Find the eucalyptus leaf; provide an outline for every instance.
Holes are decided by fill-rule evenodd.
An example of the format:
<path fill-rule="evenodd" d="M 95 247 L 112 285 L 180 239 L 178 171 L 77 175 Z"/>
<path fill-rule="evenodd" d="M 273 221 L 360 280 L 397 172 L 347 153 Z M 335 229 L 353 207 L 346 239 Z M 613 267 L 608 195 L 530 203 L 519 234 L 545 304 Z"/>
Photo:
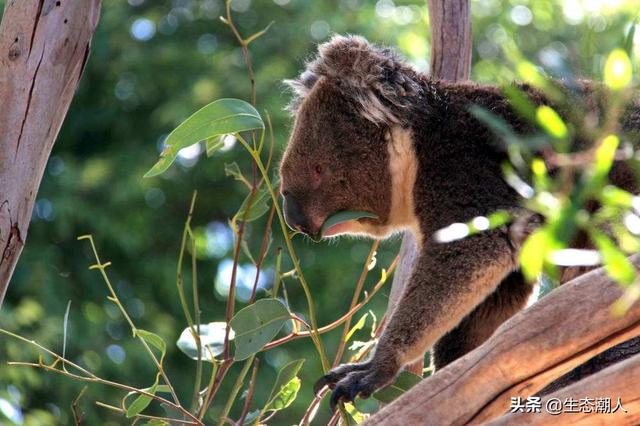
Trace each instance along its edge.
<path fill-rule="evenodd" d="M 301 386 L 301 380 L 297 377 L 295 377 L 283 386 L 275 396 L 271 402 L 268 409 L 278 411 L 286 408 L 290 406 L 296 398 L 299 390 Z"/>
<path fill-rule="evenodd" d="M 167 170 L 175 160 L 180 150 L 201 141 L 210 139 L 218 135 L 233 134 L 249 130 L 264 129 L 264 123 L 258 112 L 250 103 L 237 99 L 220 99 L 207 105 L 196 112 L 171 132 L 165 141 L 165 147 L 158 161 L 143 177 L 151 177 L 156 176 Z"/>
<path fill-rule="evenodd" d="M 226 322 L 213 322 L 206 324 L 200 324 L 199 334 L 201 346 L 200 351 L 200 358 L 205 361 L 213 362 L 215 357 L 221 354 L 224 349 L 224 342 L 226 330 Z M 197 344 L 190 327 L 186 327 L 182 332 L 177 342 L 177 346 L 181 351 L 194 360 L 198 360 L 198 353 Z M 234 340 L 234 331 L 232 328 L 229 335 L 229 340 Z"/>
<path fill-rule="evenodd" d="M 240 208 L 234 217 L 234 222 L 241 220 L 248 222 L 256 220 L 264 215 L 270 208 L 268 203 L 271 198 L 266 185 L 263 184 L 255 194 L 249 193 L 243 202 Z"/>
<path fill-rule="evenodd" d="M 145 342 L 151 345 L 160 351 L 161 355 L 160 363 L 161 365 L 163 360 L 166 353 L 166 344 L 164 340 L 158 335 L 143 329 L 137 329 L 136 334 L 142 338 Z"/>
<path fill-rule="evenodd" d="M 384 403 L 390 403 L 417 384 L 423 379 L 421 377 L 406 371 L 404 371 L 399 374 L 394 383 L 381 389 L 373 394 L 373 397 L 377 400 Z"/>
<path fill-rule="evenodd" d="M 217 151 L 223 147 L 225 143 L 224 138 L 228 135 L 222 135 L 214 136 L 214 137 L 207 139 L 205 144 L 207 157 L 211 157 Z"/>
<path fill-rule="evenodd" d="M 269 298 L 261 299 L 237 312 L 231 321 L 231 326 L 235 333 L 235 360 L 243 360 L 256 353 L 266 344 L 272 340 L 291 316 L 287 308 L 282 302 L 277 299 Z"/>
<path fill-rule="evenodd" d="M 362 211 L 341 211 L 329 217 L 322 226 L 321 231 L 321 235 L 324 235 L 327 230 L 332 227 L 338 224 L 346 222 L 363 218 L 367 218 L 378 219 L 377 215 L 373 213 Z"/>
<path fill-rule="evenodd" d="M 126 406 L 126 399 L 131 393 L 124 397 L 123 404 L 126 408 L 126 418 L 130 418 L 134 417 L 139 414 L 149 405 L 153 398 L 149 395 L 141 394 L 127 407 Z M 149 388 L 143 390 L 153 395 L 155 395 L 158 385 L 158 377 L 156 377 L 155 383 Z"/>
<path fill-rule="evenodd" d="M 267 406 L 271 404 L 271 402 L 281 390 L 285 386 L 292 380 L 296 377 L 298 373 L 305 361 L 305 359 L 299 359 L 290 362 L 283 366 L 279 372 L 276 380 L 269 396 Z"/>

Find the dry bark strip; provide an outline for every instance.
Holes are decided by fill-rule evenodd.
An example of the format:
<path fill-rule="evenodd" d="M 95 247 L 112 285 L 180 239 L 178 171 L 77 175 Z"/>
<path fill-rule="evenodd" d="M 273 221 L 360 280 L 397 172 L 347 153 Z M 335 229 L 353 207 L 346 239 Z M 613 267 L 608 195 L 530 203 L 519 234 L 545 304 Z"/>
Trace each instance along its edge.
<path fill-rule="evenodd" d="M 541 404 L 542 408 L 539 413 L 511 413 L 503 416 L 488 424 L 498 426 L 540 425 L 549 426 L 557 425 L 561 426 L 578 424 L 587 425 L 609 425 L 631 426 L 640 424 L 640 353 L 628 359 L 620 362 L 559 391 L 542 397 Z M 593 406 L 591 412 L 565 412 L 555 415 L 548 412 L 544 408 L 549 400 L 565 402 L 568 398 L 572 398 L 579 403 L 581 398 L 591 398 L 593 404 L 593 399 L 600 398 L 609 398 L 611 406 L 611 413 L 596 412 Z M 622 407 L 617 407 L 618 399 L 619 399 Z"/>
<path fill-rule="evenodd" d="M 101 0 L 7 0 L 0 29 L 0 300 L 1 304 L 25 241 L 35 199 L 42 176 L 53 145 L 76 89 L 89 53 L 90 42 L 98 22 Z"/>
<path fill-rule="evenodd" d="M 471 18 L 469 0 L 428 0 L 432 43 L 431 56 L 431 76 L 436 79 L 441 79 L 450 81 L 465 80 L 469 79 L 471 68 L 472 41 L 471 36 Z M 389 315 L 394 309 L 410 277 L 417 254 L 416 240 L 410 232 L 405 232 L 401 246 L 399 263 L 394 276 L 387 311 Z M 419 361 L 406 368 L 412 372 L 421 376 L 423 363 Z"/>
<path fill-rule="evenodd" d="M 463 425 L 481 418 L 488 421 L 481 412 L 486 409 L 491 411 L 491 418 L 506 413 L 512 396 L 528 397 L 584 360 L 640 332 L 640 302 L 633 305 L 624 316 L 613 316 L 611 306 L 623 293 L 619 286 L 608 278 L 603 269 L 598 269 L 567 283 L 503 324 L 488 341 L 478 348 L 427 379 L 373 416 L 367 423 L 371 425 L 404 425 L 408 424 Z M 640 266 L 640 255 L 631 258 L 636 267 Z M 608 391 L 616 393 L 615 386 Z"/>

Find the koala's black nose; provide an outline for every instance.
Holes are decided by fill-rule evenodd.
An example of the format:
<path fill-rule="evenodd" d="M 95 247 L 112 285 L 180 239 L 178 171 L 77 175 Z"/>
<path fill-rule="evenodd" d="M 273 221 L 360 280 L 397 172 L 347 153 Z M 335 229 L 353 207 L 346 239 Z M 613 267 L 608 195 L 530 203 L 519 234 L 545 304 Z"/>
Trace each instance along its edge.
<path fill-rule="evenodd" d="M 290 228 L 301 232 L 307 234 L 309 233 L 309 225 L 308 221 L 303 212 L 300 206 L 293 196 L 285 191 L 284 196 L 284 210 L 285 220 Z"/>

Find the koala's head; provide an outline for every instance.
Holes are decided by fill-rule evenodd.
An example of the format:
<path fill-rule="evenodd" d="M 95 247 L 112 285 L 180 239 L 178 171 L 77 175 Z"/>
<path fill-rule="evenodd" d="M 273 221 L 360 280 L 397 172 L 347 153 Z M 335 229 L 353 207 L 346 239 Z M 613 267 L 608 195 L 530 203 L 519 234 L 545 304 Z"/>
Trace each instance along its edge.
<path fill-rule="evenodd" d="M 337 37 L 319 47 L 319 53 L 298 79 L 288 82 L 295 94 L 291 107 L 295 120 L 293 130 L 280 168 L 285 217 L 290 227 L 317 238 L 327 218 L 340 211 L 364 211 L 375 214 L 379 219 L 364 218 L 340 224 L 326 231 L 324 237 L 345 233 L 385 237 L 398 226 L 404 225 L 397 213 L 405 199 L 393 193 L 399 179 L 405 181 L 410 170 L 397 170 L 403 168 L 394 158 L 408 153 L 410 141 L 406 136 L 410 133 L 406 121 L 407 111 L 421 91 L 420 80 L 416 72 L 399 59 L 391 50 L 372 46 L 362 37 Z"/>

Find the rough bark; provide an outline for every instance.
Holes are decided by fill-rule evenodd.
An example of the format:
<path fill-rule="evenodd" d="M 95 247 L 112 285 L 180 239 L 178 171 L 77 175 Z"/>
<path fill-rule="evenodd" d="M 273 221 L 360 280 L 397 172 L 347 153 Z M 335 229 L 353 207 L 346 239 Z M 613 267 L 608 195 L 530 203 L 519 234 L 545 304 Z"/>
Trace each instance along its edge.
<path fill-rule="evenodd" d="M 592 399 L 586 402 L 594 409 L 590 412 L 567 412 L 556 415 L 542 410 L 538 413 L 512 413 L 502 416 L 489 424 L 493 426 L 520 425 L 557 425 L 561 426 L 577 424 L 590 425 L 625 425 L 634 426 L 640 424 L 640 387 L 637 382 L 640 377 L 640 353 L 630 358 L 574 384 L 541 398 L 541 406 L 546 407 L 549 400 L 564 401 L 570 398 L 580 403 L 580 399 Z M 597 411 L 594 405 L 597 398 L 608 398 L 611 405 L 611 412 L 606 412 L 606 404 Z M 618 408 L 618 398 L 621 404 Z"/>
<path fill-rule="evenodd" d="M 25 242 L 34 203 L 42 176 L 50 153 L 77 86 L 88 56 L 91 40 L 99 19 L 101 0 L 9 0 L 6 4 L 0 30 L 0 305 Z"/>
<path fill-rule="evenodd" d="M 469 0 L 428 0 L 431 31 L 431 77 L 451 81 L 466 80 L 470 77 L 472 45 L 471 32 L 471 21 Z M 411 233 L 405 232 L 400 251 L 400 260 L 394 276 L 387 312 L 391 313 L 395 307 L 410 276 L 417 254 L 416 240 Z M 422 362 L 417 362 L 406 369 L 422 376 Z"/>
<path fill-rule="evenodd" d="M 635 303 L 623 316 L 612 315 L 611 305 L 624 293 L 619 286 L 608 278 L 603 269 L 598 269 L 569 282 L 503 324 L 485 344 L 425 380 L 371 418 L 367 424 L 401 425 L 410 424 L 480 424 L 504 414 L 510 406 L 510 398 L 519 396 L 523 398 L 534 395 L 547 385 L 592 357 L 635 336 L 640 335 L 640 302 Z M 620 383 L 608 379 L 602 394 L 589 396 L 615 396 L 624 390 L 627 401 L 636 403 L 640 396 L 635 364 L 623 362 L 603 370 L 591 379 L 587 378 L 559 392 L 579 389 L 586 383 L 592 383 L 598 377 L 614 377 L 609 369 L 628 368 L 627 375 L 631 377 Z M 640 255 L 631 259 L 636 267 L 640 266 Z M 624 384 L 634 378 L 636 386 Z M 586 397 L 576 393 L 575 398 Z M 616 373 L 616 378 L 625 375 Z"/>

